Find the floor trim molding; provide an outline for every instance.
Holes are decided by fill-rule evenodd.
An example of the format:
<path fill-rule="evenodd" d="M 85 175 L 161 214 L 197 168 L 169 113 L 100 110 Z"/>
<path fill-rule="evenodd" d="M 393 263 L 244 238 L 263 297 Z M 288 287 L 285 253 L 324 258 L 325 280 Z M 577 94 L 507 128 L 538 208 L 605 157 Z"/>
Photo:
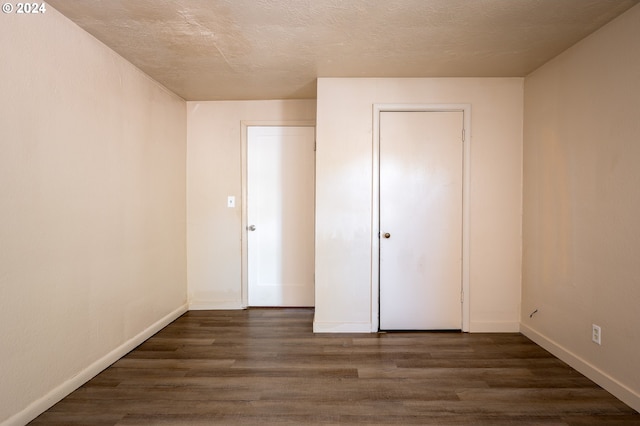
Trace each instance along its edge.
<path fill-rule="evenodd" d="M 367 322 L 323 322 L 313 321 L 313 332 L 316 333 L 371 333 L 371 323 Z"/>
<path fill-rule="evenodd" d="M 224 300 L 222 301 L 201 301 L 191 302 L 189 305 L 189 310 L 241 310 L 246 309 L 240 301 L 234 300 L 230 300 L 226 301 Z"/>
<path fill-rule="evenodd" d="M 619 381 L 556 342 L 524 324 L 520 324 L 521 333 L 587 377 L 599 385 L 635 410 L 640 412 L 640 395 Z"/>
<path fill-rule="evenodd" d="M 22 410 L 3 422 L 1 426 L 21 426 L 27 424 L 88 381 L 166 326 L 188 311 L 188 305 L 184 304 L 145 329 L 104 356 L 86 367 L 73 377 L 67 380 L 40 398 L 30 404 Z"/>
<path fill-rule="evenodd" d="M 518 322 L 502 321 L 504 322 L 493 322 L 471 321 L 470 326 L 470 332 L 475 333 L 516 333 L 520 331 L 520 323 Z"/>

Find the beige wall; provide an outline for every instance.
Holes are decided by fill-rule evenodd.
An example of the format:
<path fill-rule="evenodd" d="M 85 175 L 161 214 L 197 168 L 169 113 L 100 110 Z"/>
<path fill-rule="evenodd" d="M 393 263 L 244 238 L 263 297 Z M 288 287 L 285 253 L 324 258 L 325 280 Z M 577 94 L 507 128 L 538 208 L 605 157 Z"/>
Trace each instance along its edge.
<path fill-rule="evenodd" d="M 143 339 L 186 308 L 186 252 L 185 185 L 186 103 L 173 95 L 48 6 L 45 15 L 2 15 L 0 30 L 0 262 L 0 423 L 24 424 L 132 348 Z"/>
<path fill-rule="evenodd" d="M 296 100 L 292 101 L 234 101 L 188 102 L 187 197 L 188 235 L 188 290 L 191 309 L 238 309 L 242 307 L 242 264 L 241 260 L 242 214 L 242 177 L 241 122 L 252 122 L 279 123 L 301 121 L 315 121 L 316 100 Z M 236 208 L 230 208 L 226 206 L 228 196 L 236 196 Z"/>
<path fill-rule="evenodd" d="M 640 225 L 640 177 L 638 162 L 640 153 L 640 5 L 628 12 L 542 67 L 525 79 L 524 186 L 524 234 L 522 316 L 523 332 L 592 378 L 635 408 L 640 410 L 640 307 Z M 591 343 L 591 328 L 594 323 L 602 327 L 602 346 Z M 538 313 L 528 318 L 536 308 Z"/>
<path fill-rule="evenodd" d="M 316 259 L 316 311 L 314 327 L 318 331 L 365 331 L 371 329 L 372 164 L 373 103 L 471 104 L 470 267 L 470 331 L 518 331 L 520 318 L 521 234 L 521 184 L 523 79 L 489 79 L 485 78 L 443 79 L 345 79 L 321 78 L 318 82 L 317 128 Z"/>

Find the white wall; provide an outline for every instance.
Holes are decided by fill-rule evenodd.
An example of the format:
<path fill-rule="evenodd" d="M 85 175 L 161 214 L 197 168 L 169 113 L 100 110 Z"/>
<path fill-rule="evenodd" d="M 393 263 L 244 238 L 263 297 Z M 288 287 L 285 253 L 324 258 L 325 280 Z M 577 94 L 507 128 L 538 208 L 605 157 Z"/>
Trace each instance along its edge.
<path fill-rule="evenodd" d="M 186 309 L 186 245 L 185 186 L 186 102 L 174 96 L 50 7 L 44 15 L 2 14 L 0 30 L 0 273 L 0 423 L 24 424 L 132 348 L 159 327 Z"/>
<path fill-rule="evenodd" d="M 317 124 L 316 263 L 316 309 L 314 327 L 315 331 L 367 331 L 371 326 L 372 155 L 373 103 L 418 103 L 422 104 L 471 103 L 471 132 L 470 248 L 470 331 L 515 331 L 519 330 L 521 270 L 521 195 L 523 79 L 518 78 L 372 79 L 319 78 L 318 85 Z"/>
<path fill-rule="evenodd" d="M 640 410 L 640 269 L 640 227 L 637 222 L 640 217 L 640 137 L 640 6 L 636 6 L 603 28 L 542 67 L 525 79 L 524 187 L 524 234 L 522 316 L 523 332 L 603 386 L 636 409 Z M 592 323 L 602 326 L 602 346 L 591 343 Z M 536 308 L 538 313 L 529 318 Z"/>
<path fill-rule="evenodd" d="M 315 121 L 316 100 L 294 100 L 290 101 L 234 101 L 188 102 L 187 163 L 188 270 L 188 288 L 190 307 L 194 309 L 242 309 L 242 269 L 241 254 L 242 221 L 241 121 L 279 123 L 301 121 Z M 226 206 L 228 196 L 236 196 L 236 208 L 230 208 Z"/>

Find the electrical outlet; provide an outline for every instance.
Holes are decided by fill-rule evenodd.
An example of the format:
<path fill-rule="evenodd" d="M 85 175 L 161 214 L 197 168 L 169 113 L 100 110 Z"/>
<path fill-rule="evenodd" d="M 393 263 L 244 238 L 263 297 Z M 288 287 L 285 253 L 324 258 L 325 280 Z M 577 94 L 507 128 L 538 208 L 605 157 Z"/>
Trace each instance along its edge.
<path fill-rule="evenodd" d="M 592 341 L 597 344 L 601 346 L 601 327 L 597 325 L 593 324 L 592 325 Z"/>

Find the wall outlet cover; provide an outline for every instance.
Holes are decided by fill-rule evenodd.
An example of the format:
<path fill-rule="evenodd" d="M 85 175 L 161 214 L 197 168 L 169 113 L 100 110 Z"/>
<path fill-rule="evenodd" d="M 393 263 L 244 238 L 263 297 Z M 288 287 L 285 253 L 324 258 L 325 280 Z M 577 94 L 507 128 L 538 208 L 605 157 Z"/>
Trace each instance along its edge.
<path fill-rule="evenodd" d="M 597 325 L 593 324 L 592 325 L 592 341 L 597 344 L 601 346 L 601 327 Z"/>

